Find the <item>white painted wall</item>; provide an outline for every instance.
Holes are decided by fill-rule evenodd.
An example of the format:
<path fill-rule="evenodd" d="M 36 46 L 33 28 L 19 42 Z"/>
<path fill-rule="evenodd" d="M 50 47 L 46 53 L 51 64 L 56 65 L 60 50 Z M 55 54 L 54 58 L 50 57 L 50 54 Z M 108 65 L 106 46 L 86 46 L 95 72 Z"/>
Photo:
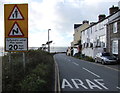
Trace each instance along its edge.
<path fill-rule="evenodd" d="M 94 56 L 93 53 L 94 55 L 93 50 L 92 48 L 85 48 L 84 50 L 83 48 L 82 54 L 85 54 L 86 56 L 93 57 Z"/>
<path fill-rule="evenodd" d="M 96 42 L 98 38 L 99 40 L 100 38 L 100 36 L 105 36 L 105 42 L 104 40 L 105 44 L 105 48 L 106 47 L 106 43 L 107 43 L 106 39 L 106 35 L 107 31 L 106 25 L 108 21 L 108 19 L 103 20 L 102 22 L 100 22 L 93 26 L 88 28 L 89 29 L 87 29 L 83 31 L 82 32 L 82 46 L 85 42 L 90 43 L 90 42 L 94 44 L 96 44 L 93 42 Z M 92 57 L 94 58 L 97 53 L 99 52 L 103 52 L 103 47 L 101 48 L 92 47 L 94 48 L 91 47 L 91 48 L 86 47 L 88 48 L 83 48 L 82 50 L 82 54 L 86 54 L 84 55 Z"/>
<path fill-rule="evenodd" d="M 77 52 L 78 54 L 78 49 L 77 48 L 73 48 L 73 57 Z"/>

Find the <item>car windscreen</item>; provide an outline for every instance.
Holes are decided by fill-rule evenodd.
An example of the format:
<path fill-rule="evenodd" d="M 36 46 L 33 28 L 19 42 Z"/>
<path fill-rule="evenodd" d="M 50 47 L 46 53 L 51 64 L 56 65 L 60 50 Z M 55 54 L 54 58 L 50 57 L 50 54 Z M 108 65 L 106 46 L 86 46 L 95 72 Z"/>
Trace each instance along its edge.
<path fill-rule="evenodd" d="M 110 53 L 102 53 L 102 56 L 111 56 Z"/>
<path fill-rule="evenodd" d="M 103 56 L 110 60 L 115 60 L 117 59 L 113 56 Z"/>

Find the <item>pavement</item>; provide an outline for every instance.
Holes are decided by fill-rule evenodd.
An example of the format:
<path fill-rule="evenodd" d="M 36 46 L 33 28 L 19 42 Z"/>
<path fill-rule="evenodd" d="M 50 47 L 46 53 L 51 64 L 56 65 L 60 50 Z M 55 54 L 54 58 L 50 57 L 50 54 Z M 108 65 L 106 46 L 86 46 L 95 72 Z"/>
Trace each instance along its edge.
<path fill-rule="evenodd" d="M 81 93 L 85 92 L 86 93 L 99 93 L 97 92 L 103 93 L 101 92 L 110 93 L 118 93 L 118 90 L 120 93 L 120 85 L 119 80 L 120 70 L 118 68 L 120 67 L 117 65 L 103 65 L 99 63 L 95 63 L 82 60 L 71 57 L 64 54 L 56 54 L 55 57 L 55 59 L 58 65 L 60 77 L 60 84 L 61 92 L 63 93 L 67 91 L 75 93 L 76 92 Z"/>

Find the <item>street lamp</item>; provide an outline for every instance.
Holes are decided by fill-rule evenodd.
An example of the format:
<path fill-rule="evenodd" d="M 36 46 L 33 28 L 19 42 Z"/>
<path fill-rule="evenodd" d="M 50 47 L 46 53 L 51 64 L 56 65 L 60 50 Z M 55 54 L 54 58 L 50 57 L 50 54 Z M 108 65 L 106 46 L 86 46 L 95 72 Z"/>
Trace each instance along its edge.
<path fill-rule="evenodd" d="M 49 37 L 49 31 L 52 29 L 48 29 L 48 52 L 50 52 L 50 48 Z"/>

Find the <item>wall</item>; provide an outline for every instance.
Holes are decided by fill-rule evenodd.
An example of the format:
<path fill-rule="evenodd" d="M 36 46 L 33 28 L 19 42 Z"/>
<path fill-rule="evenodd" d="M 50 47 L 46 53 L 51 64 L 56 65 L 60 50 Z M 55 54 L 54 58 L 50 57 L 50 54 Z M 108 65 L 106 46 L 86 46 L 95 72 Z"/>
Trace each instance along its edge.
<path fill-rule="evenodd" d="M 89 24 L 85 23 L 83 24 L 74 30 L 74 42 L 73 40 L 74 44 L 77 44 L 80 39 L 81 41 L 81 31 L 87 28 L 88 26 L 89 28 Z"/>
<path fill-rule="evenodd" d="M 118 55 L 117 55 L 119 58 L 120 60 L 120 9 L 118 12 L 114 14 L 109 17 L 109 21 L 107 27 L 107 33 L 108 31 L 107 38 L 107 42 L 108 40 L 107 45 L 107 52 L 111 52 L 109 53 L 113 54 L 112 51 L 112 41 L 116 39 L 117 41 L 118 39 Z M 113 25 L 116 21 L 117 23 L 117 33 L 113 33 Z"/>
<path fill-rule="evenodd" d="M 106 19 L 102 21 L 97 23 L 97 24 L 94 25 L 89 27 L 90 28 L 85 29 L 87 30 L 82 31 L 82 40 L 81 38 L 82 42 L 82 46 L 83 45 L 82 49 L 82 53 L 86 55 L 86 56 L 90 56 L 94 58 L 97 53 L 99 52 L 103 52 L 103 48 L 106 48 L 106 43 L 107 41 L 106 38 L 107 40 L 106 36 L 106 32 L 107 30 L 106 25 L 108 21 L 108 19 Z M 101 37 L 105 37 L 104 40 L 105 46 L 103 47 L 96 47 L 97 43 L 97 39 L 101 40 L 100 36 Z M 93 47 L 87 46 L 89 47 L 84 46 L 84 43 L 90 43 L 88 44 L 92 43 L 93 45 Z"/>

